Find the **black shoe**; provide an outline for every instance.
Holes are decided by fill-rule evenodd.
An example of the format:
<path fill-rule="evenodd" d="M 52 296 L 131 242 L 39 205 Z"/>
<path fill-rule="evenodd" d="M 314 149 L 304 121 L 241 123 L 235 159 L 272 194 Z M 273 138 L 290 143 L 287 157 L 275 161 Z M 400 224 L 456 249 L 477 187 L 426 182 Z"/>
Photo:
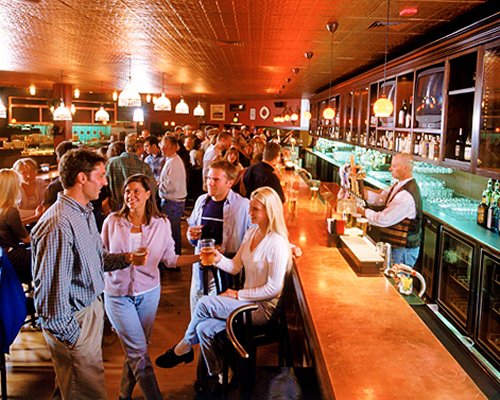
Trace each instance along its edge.
<path fill-rule="evenodd" d="M 168 350 L 162 355 L 155 359 L 155 363 L 158 367 L 165 368 L 171 368 L 183 362 L 187 364 L 194 360 L 194 353 L 193 349 L 186 353 L 182 355 L 176 355 L 174 351 L 174 346 Z"/>

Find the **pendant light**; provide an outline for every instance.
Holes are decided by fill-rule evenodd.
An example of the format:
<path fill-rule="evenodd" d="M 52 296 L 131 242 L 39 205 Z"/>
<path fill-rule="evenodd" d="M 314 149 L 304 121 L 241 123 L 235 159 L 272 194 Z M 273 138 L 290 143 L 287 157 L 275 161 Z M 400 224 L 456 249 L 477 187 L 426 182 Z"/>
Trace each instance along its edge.
<path fill-rule="evenodd" d="M 310 61 L 314 54 L 312 51 L 310 51 L 304 53 L 304 57 L 308 60 L 307 73 L 307 81 L 309 80 L 310 74 L 309 75 L 310 67 Z M 310 120 L 312 116 L 312 115 L 309 109 L 305 111 L 303 115 L 306 120 Z"/>
<path fill-rule="evenodd" d="M 132 64 L 131 56 L 129 54 L 129 73 L 128 80 L 123 90 L 118 97 L 118 106 L 123 107 L 141 107 L 141 97 L 139 93 L 133 88 L 131 76 Z"/>
<path fill-rule="evenodd" d="M 193 115 L 197 117 L 204 117 L 205 115 L 205 111 L 203 107 L 201 105 L 199 101 L 198 102 L 198 103 L 194 110 L 193 111 Z"/>
<path fill-rule="evenodd" d="M 71 110 L 67 107 L 65 105 L 62 96 L 62 92 L 59 106 L 54 110 L 53 115 L 53 120 L 56 121 L 72 121 L 72 115 Z M 64 74 L 63 76 L 63 71 L 61 71 L 61 91 L 62 89 L 63 82 Z"/>
<path fill-rule="evenodd" d="M 53 116 L 53 120 L 56 121 L 71 121 L 72 119 L 72 115 L 70 109 L 65 106 L 62 97 L 61 100 L 60 104 L 54 111 Z"/>
<path fill-rule="evenodd" d="M 333 35 L 338 27 L 338 23 L 334 21 L 327 23 L 326 27 L 330 34 L 330 76 L 329 81 L 328 100 L 328 106 L 323 111 L 322 115 L 324 119 L 328 120 L 332 120 L 335 116 L 335 110 L 330 106 L 330 101 L 332 78 L 333 53 Z"/>
<path fill-rule="evenodd" d="M 143 123 L 144 121 L 144 114 L 142 109 L 141 108 L 137 108 L 134 110 L 133 117 L 133 122 Z"/>
<path fill-rule="evenodd" d="M 189 114 L 189 106 L 185 102 L 183 96 L 183 85 L 181 85 L 181 98 L 178 104 L 176 105 L 175 109 L 175 113 L 178 114 Z"/>
<path fill-rule="evenodd" d="M 389 26 L 390 4 L 390 0 L 387 0 L 386 30 L 385 39 L 385 47 L 384 58 L 383 83 L 384 91 L 374 104 L 373 109 L 375 117 L 388 117 L 392 115 L 394 108 L 392 101 L 388 99 L 385 92 L 386 74 L 387 65 L 388 47 Z"/>
<path fill-rule="evenodd" d="M 154 106 L 154 111 L 171 111 L 172 108 L 170 99 L 165 96 L 164 89 L 164 73 L 162 73 L 162 92 L 160 97 L 155 100 L 153 98 Z"/>
<path fill-rule="evenodd" d="M 110 116 L 108 112 L 103 108 L 105 107 L 101 104 L 100 108 L 95 114 L 95 121 L 104 123 L 105 124 L 110 121 Z M 103 83 L 101 80 L 101 92 L 104 93 Z"/>

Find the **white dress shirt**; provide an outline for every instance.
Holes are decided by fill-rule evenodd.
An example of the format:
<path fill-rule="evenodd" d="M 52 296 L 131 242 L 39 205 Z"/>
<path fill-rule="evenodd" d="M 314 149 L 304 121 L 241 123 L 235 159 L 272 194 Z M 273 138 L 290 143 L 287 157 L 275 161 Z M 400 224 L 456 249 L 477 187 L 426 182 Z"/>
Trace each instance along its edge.
<path fill-rule="evenodd" d="M 184 164 L 182 160 L 176 152 L 172 157 L 165 157 L 165 163 L 161 171 L 159 190 L 161 198 L 166 200 L 181 201 L 185 200 L 187 193 L 186 172 Z"/>
<path fill-rule="evenodd" d="M 416 219 L 416 206 L 413 197 L 407 190 L 398 190 L 412 179 L 415 179 L 412 177 L 398 182 L 391 192 L 391 187 L 386 189 L 379 193 L 368 191 L 366 200 L 369 204 L 376 205 L 388 205 L 381 211 L 377 211 L 366 209 L 365 214 L 370 224 L 379 227 L 387 227 L 392 226 L 402 221 L 407 218 L 412 219 Z M 387 199 L 390 194 L 391 197 Z"/>

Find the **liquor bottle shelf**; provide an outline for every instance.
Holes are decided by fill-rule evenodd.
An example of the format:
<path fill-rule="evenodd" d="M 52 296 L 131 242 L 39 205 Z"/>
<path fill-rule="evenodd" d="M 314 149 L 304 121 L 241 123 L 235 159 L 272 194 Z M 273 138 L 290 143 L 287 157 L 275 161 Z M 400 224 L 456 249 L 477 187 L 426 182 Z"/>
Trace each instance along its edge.
<path fill-rule="evenodd" d="M 469 281 L 466 276 L 461 276 L 463 275 L 458 276 L 450 275 L 451 280 L 458 284 L 460 286 L 467 291 L 469 291 Z"/>

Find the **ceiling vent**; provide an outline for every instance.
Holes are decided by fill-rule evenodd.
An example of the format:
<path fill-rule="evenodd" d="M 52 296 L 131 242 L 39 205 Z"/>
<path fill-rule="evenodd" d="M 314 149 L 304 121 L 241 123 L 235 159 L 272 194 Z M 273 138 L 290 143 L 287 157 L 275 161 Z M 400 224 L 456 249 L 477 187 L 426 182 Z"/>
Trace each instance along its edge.
<path fill-rule="evenodd" d="M 243 42 L 242 41 L 234 40 L 230 40 L 216 39 L 215 42 L 218 46 L 232 46 L 239 47 L 243 46 Z"/>
<path fill-rule="evenodd" d="M 387 24 L 387 21 L 374 21 L 368 28 L 369 30 L 374 29 L 379 29 L 384 28 L 388 25 L 390 29 L 390 27 L 403 25 L 407 24 L 407 22 L 389 21 Z"/>

